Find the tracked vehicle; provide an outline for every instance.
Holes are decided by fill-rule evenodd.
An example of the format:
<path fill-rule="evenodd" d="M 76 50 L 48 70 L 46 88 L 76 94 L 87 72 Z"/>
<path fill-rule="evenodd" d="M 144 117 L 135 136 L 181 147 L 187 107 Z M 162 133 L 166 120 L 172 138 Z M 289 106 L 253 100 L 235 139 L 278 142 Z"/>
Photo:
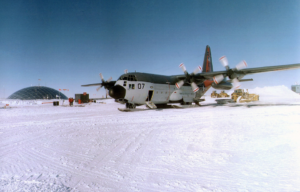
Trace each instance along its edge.
<path fill-rule="evenodd" d="M 221 91 L 221 92 L 222 93 L 218 94 L 218 98 L 221 98 L 230 97 L 225 91 Z"/>
<path fill-rule="evenodd" d="M 249 94 L 248 89 L 247 90 L 247 91 L 242 90 L 244 89 L 236 89 L 231 95 L 231 99 L 235 102 L 241 103 L 246 102 L 258 101 L 259 99 L 259 95 L 255 94 Z"/>
<path fill-rule="evenodd" d="M 218 98 L 219 96 L 219 94 L 215 91 L 214 90 L 211 94 L 211 98 Z"/>

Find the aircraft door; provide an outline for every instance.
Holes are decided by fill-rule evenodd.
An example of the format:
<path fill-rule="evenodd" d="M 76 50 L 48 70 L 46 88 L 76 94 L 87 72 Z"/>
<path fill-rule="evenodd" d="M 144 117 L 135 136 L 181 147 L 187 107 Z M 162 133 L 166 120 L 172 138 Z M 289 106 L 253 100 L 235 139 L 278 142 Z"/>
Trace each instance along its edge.
<path fill-rule="evenodd" d="M 148 98 L 147 96 L 146 101 L 151 101 L 153 97 L 153 90 L 149 90 L 148 94 Z"/>

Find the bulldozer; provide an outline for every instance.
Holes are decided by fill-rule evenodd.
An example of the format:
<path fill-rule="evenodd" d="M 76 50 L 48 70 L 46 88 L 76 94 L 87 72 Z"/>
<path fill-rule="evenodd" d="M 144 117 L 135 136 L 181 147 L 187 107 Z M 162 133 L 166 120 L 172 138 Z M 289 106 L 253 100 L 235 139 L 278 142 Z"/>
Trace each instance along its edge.
<path fill-rule="evenodd" d="M 218 98 L 231 97 L 226 93 L 224 92 L 226 91 L 222 91 L 220 92 L 222 93 L 218 94 Z"/>
<path fill-rule="evenodd" d="M 247 91 L 242 90 L 244 89 L 236 89 L 231 95 L 231 99 L 235 102 L 241 103 L 246 102 L 258 101 L 259 99 L 259 95 L 255 94 L 249 94 L 248 89 L 247 90 Z"/>
<path fill-rule="evenodd" d="M 211 98 L 218 98 L 219 96 L 219 94 L 215 91 L 214 90 L 211 94 Z"/>

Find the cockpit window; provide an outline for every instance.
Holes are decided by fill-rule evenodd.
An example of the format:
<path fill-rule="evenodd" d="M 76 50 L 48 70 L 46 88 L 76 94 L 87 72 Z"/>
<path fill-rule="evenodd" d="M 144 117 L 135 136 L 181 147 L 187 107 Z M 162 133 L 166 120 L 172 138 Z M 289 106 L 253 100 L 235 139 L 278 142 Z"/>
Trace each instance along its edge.
<path fill-rule="evenodd" d="M 129 75 L 128 77 L 128 81 L 137 81 L 136 76 L 134 75 Z"/>
<path fill-rule="evenodd" d="M 137 79 L 135 75 L 125 75 L 127 76 L 122 76 L 118 79 L 120 80 L 124 80 L 133 81 L 137 81 Z"/>
<path fill-rule="evenodd" d="M 127 80 L 127 76 L 120 76 L 118 80 Z"/>

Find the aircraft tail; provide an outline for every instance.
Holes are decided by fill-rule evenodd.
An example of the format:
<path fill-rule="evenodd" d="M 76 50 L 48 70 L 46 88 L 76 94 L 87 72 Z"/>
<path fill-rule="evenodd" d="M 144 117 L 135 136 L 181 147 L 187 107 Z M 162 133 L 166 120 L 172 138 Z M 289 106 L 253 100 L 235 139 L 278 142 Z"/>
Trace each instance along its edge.
<path fill-rule="evenodd" d="M 203 63 L 202 72 L 211 72 L 213 71 L 213 67 L 211 55 L 211 50 L 209 46 L 207 44 L 205 51 L 205 55 Z"/>
<path fill-rule="evenodd" d="M 213 71 L 213 67 L 211 55 L 211 50 L 209 46 L 207 45 L 205 50 L 205 54 L 203 63 L 202 72 L 211 72 Z M 203 88 L 201 89 L 197 92 L 195 97 L 194 100 L 197 104 L 197 102 L 202 99 L 200 99 L 208 90 L 211 86 L 213 82 L 212 78 L 211 80 L 208 79 L 204 81 L 203 84 L 199 85 L 199 86 Z"/>

